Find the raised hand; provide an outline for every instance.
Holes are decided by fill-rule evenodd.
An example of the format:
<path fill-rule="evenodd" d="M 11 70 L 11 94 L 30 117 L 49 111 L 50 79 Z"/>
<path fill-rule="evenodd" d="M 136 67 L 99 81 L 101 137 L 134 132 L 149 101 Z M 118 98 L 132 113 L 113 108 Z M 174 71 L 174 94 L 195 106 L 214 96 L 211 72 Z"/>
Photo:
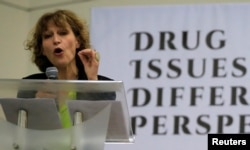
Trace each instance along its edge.
<path fill-rule="evenodd" d="M 79 56 L 84 66 L 85 70 L 88 80 L 98 80 L 98 75 L 97 77 L 98 73 L 99 63 L 100 58 L 99 54 L 96 50 L 90 49 L 84 49 L 78 52 L 78 56 Z"/>

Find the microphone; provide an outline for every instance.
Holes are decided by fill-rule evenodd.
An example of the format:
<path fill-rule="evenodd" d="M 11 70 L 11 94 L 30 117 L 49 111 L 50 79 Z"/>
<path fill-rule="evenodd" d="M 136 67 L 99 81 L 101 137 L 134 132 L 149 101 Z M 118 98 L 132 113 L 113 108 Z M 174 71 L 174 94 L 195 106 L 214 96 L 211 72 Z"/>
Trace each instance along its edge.
<path fill-rule="evenodd" d="M 47 78 L 48 76 L 48 79 L 56 80 L 57 79 L 58 71 L 56 67 L 48 67 L 47 69 L 46 67 L 46 73 L 45 71 Z"/>
<path fill-rule="evenodd" d="M 58 75 L 58 71 L 56 67 L 50 67 L 46 68 L 46 69 L 45 73 L 48 79 L 52 80 L 56 80 Z M 55 102 L 57 109 L 58 110 L 59 110 L 59 106 L 57 98 L 55 98 Z"/>

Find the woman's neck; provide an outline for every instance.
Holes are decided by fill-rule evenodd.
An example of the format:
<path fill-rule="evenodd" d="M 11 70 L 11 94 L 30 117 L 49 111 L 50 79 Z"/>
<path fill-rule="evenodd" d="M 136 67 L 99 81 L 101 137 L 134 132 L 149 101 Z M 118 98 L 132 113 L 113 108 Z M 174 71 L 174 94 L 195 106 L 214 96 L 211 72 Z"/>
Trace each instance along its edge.
<path fill-rule="evenodd" d="M 61 80 L 77 80 L 78 78 L 78 70 L 76 66 L 74 67 L 68 67 L 62 68 L 58 68 L 58 79 Z"/>

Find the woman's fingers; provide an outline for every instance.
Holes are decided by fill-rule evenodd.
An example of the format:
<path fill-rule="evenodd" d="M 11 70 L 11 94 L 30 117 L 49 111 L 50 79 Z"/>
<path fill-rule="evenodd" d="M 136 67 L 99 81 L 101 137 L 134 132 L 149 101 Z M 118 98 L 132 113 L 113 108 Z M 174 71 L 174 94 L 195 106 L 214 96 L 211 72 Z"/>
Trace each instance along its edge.
<path fill-rule="evenodd" d="M 78 55 L 84 64 L 94 62 L 96 63 L 99 62 L 100 58 L 100 54 L 95 50 L 91 49 L 85 49 L 80 51 L 79 50 Z"/>

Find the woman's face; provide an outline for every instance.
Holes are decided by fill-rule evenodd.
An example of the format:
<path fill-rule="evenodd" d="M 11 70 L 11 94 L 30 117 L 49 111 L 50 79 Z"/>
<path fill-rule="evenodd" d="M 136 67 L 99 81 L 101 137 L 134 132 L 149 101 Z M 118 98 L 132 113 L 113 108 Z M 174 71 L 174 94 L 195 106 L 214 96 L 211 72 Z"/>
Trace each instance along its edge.
<path fill-rule="evenodd" d="M 49 22 L 48 24 L 47 31 L 44 32 L 42 36 L 42 51 L 43 55 L 47 57 L 52 64 L 58 68 L 63 68 L 68 66 L 75 65 L 75 57 L 76 49 L 79 48 L 79 43 L 72 30 L 69 25 L 68 23 L 66 27 L 67 28 L 61 28 L 56 26 L 53 22 Z"/>

